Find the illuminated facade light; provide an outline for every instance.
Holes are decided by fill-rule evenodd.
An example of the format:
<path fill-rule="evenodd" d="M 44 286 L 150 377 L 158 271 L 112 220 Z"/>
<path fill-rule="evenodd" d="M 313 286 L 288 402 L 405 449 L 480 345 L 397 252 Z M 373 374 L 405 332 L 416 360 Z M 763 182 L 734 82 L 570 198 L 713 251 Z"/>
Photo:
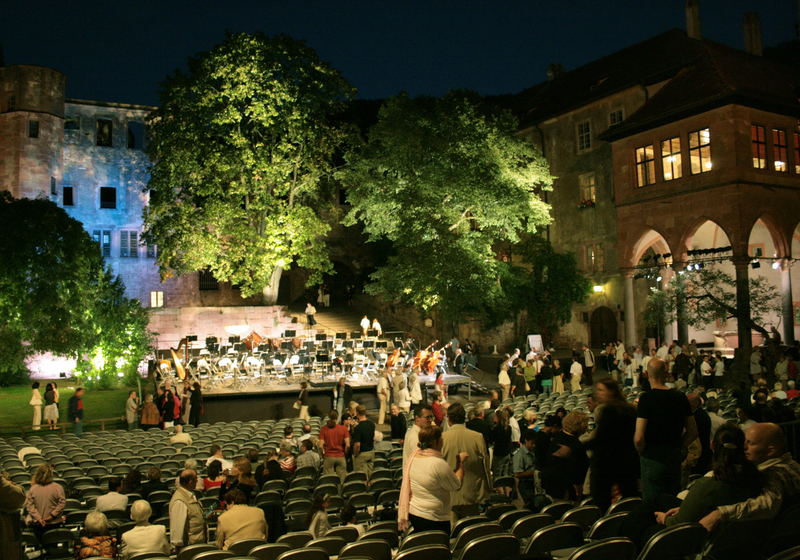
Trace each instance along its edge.
<path fill-rule="evenodd" d="M 593 288 L 593 292 L 596 293 L 600 293 L 604 292 L 604 288 L 603 285 L 594 285 Z"/>

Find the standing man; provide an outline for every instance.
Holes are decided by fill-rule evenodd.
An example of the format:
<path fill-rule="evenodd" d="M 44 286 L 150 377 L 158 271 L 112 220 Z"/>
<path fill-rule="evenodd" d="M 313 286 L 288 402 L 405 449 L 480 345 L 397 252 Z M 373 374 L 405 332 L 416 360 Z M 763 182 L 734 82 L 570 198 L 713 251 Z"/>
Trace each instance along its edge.
<path fill-rule="evenodd" d="M 572 359 L 572 363 L 570 367 L 570 388 L 571 392 L 579 392 L 581 389 L 581 382 L 583 375 L 583 369 L 581 365 L 577 356 L 573 355 Z"/>
<path fill-rule="evenodd" d="M 362 336 L 366 337 L 367 335 L 367 331 L 370 329 L 371 323 L 367 315 L 364 315 L 361 321 L 360 320 L 360 325 L 362 332 Z"/>
<path fill-rule="evenodd" d="M 502 394 L 502 401 L 506 401 L 510 397 L 511 387 L 511 379 L 509 375 L 509 367 L 507 362 L 504 362 L 501 366 L 500 371 L 498 375 L 498 382 L 500 386 Z"/>
<path fill-rule="evenodd" d="M 585 343 L 583 346 L 583 381 L 585 385 L 589 386 L 593 385 L 593 379 L 592 375 L 595 362 L 595 357 L 593 351 Z"/>
<path fill-rule="evenodd" d="M 463 374 L 466 368 L 466 356 L 463 352 L 461 348 L 456 348 L 454 352 L 453 367 L 454 373 L 459 375 Z"/>
<path fill-rule="evenodd" d="M 403 445 L 403 463 L 404 467 L 413 451 L 418 448 L 419 438 L 419 433 L 421 428 L 431 425 L 434 417 L 432 409 L 428 406 L 423 405 L 414 408 L 414 423 L 405 433 L 405 437 Z"/>
<path fill-rule="evenodd" d="M 379 378 L 377 388 L 377 394 L 379 401 L 379 405 L 378 424 L 384 424 L 387 408 L 387 404 L 390 398 L 390 390 L 389 371 L 385 370 L 382 376 Z"/>
<path fill-rule="evenodd" d="M 353 448 L 353 469 L 365 472 L 368 479 L 371 475 L 374 456 L 374 448 L 375 424 L 367 418 L 366 409 L 363 405 L 359 405 L 356 409 L 358 424 L 353 430 L 352 434 Z"/>
<path fill-rule="evenodd" d="M 697 438 L 697 430 L 688 399 L 685 394 L 666 386 L 667 367 L 665 361 L 657 357 L 651 359 L 648 364 L 647 375 L 651 388 L 640 396 L 638 407 L 634 443 L 640 456 L 641 479 L 643 492 L 643 499 L 653 505 L 660 494 L 676 495 L 681 489 L 681 472 L 682 450 Z"/>
<path fill-rule="evenodd" d="M 407 429 L 407 423 L 405 414 L 401 414 L 400 409 L 397 405 L 392 405 L 390 411 L 391 440 L 398 440 L 403 443 Z"/>
<path fill-rule="evenodd" d="M 482 435 L 465 427 L 466 413 L 462 403 L 453 403 L 448 407 L 447 414 L 450 429 L 443 433 L 442 457 L 447 461 L 451 469 L 455 469 L 459 454 L 467 453 L 468 457 L 463 464 L 465 474 L 460 488 L 452 493 L 452 522 L 467 516 L 479 514 L 479 505 L 486 501 L 490 494 L 492 487 L 489 475 L 490 469 L 488 451 Z"/>
<path fill-rule="evenodd" d="M 307 323 L 309 328 L 313 327 L 316 324 L 315 315 L 317 311 L 315 307 L 309 302 L 308 302 L 305 309 L 305 313 L 307 318 Z"/>
<path fill-rule="evenodd" d="M 207 538 L 206 524 L 202 507 L 194 493 L 197 483 L 197 472 L 191 469 L 184 469 L 180 474 L 178 487 L 173 494 L 169 503 L 170 541 L 177 553 L 184 547 L 192 544 L 205 543 Z"/>
<path fill-rule="evenodd" d="M 82 398 L 84 394 L 84 388 L 78 387 L 68 402 L 68 419 L 74 423 L 74 434 L 79 437 L 82 435 L 84 412 L 83 402 Z"/>
<path fill-rule="evenodd" d="M 536 459 L 534 451 L 535 446 L 536 434 L 533 430 L 526 430 L 524 436 L 524 441 L 522 446 L 514 452 L 512 459 L 513 472 L 518 481 L 518 487 L 520 495 L 524 502 L 525 506 L 534 511 L 540 510 L 535 502 L 536 496 L 541 492 L 537 492 L 536 475 Z"/>
<path fill-rule="evenodd" d="M 320 441 L 323 453 L 323 472 L 326 474 L 337 474 L 343 484 L 347 472 L 345 454 L 350 445 L 350 434 L 346 426 L 337 422 L 339 417 L 335 411 L 331 411 L 328 416 L 328 422 L 320 429 Z"/>
<path fill-rule="evenodd" d="M 345 409 L 352 400 L 353 396 L 353 391 L 351 386 L 346 383 L 346 379 L 343 375 L 339 380 L 337 385 L 333 389 L 333 404 L 332 408 L 336 410 L 339 416 L 340 416 Z"/>

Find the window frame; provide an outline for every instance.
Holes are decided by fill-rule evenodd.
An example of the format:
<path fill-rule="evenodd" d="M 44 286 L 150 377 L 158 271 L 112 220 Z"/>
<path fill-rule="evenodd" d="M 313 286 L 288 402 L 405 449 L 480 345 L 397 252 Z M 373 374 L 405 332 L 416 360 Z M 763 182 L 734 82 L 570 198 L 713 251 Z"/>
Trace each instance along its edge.
<path fill-rule="evenodd" d="M 150 308 L 164 308 L 164 292 L 160 290 L 156 290 L 154 291 L 150 291 Z"/>
<path fill-rule="evenodd" d="M 62 206 L 66 207 L 67 206 L 71 207 L 75 206 L 75 192 L 73 186 L 68 184 L 62 184 Z M 69 193 L 69 196 L 66 194 Z M 66 200 L 69 199 L 69 202 Z"/>
<path fill-rule="evenodd" d="M 595 204 L 597 200 L 597 180 L 595 171 L 579 174 L 578 180 L 580 203 L 590 201 Z"/>
<path fill-rule="evenodd" d="M 95 120 L 95 146 L 100 147 L 113 147 L 114 142 L 113 141 L 114 132 L 113 119 L 102 117 L 97 117 Z M 107 122 L 109 126 L 108 135 L 108 141 L 101 143 L 101 123 L 105 123 Z M 105 134 L 103 134 L 103 139 L 105 139 Z"/>
<path fill-rule="evenodd" d="M 138 249 L 139 243 L 139 232 L 136 230 L 120 230 L 120 258 L 139 258 Z"/>
<path fill-rule="evenodd" d="M 636 176 L 636 184 L 637 188 L 647 187 L 656 183 L 655 162 L 655 148 L 653 143 L 640 146 L 634 149 L 634 157 Z M 646 150 L 650 148 L 650 158 L 646 158 Z M 642 159 L 640 159 L 640 152 L 642 155 Z"/>
<path fill-rule="evenodd" d="M 590 119 L 586 119 L 576 123 L 575 127 L 576 141 L 576 149 L 578 153 L 583 153 L 592 150 L 592 128 Z M 583 131 L 581 129 L 585 125 L 587 130 Z"/>
<path fill-rule="evenodd" d="M 782 173 L 788 173 L 789 169 L 788 154 L 788 140 L 786 130 L 781 128 L 772 128 L 771 131 L 772 153 L 772 170 Z M 775 142 L 777 141 L 776 134 L 783 137 L 782 143 Z M 783 168 L 779 169 L 779 163 L 783 163 Z"/>
<path fill-rule="evenodd" d="M 118 206 L 117 201 L 117 191 L 116 187 L 103 186 L 99 188 L 99 209 L 117 209 Z M 108 193 L 113 190 L 114 198 L 113 205 L 109 205 L 110 203 L 107 199 L 104 203 L 104 198 L 103 194 Z"/>
<path fill-rule="evenodd" d="M 92 237 L 94 241 L 98 244 L 102 257 L 111 257 L 111 230 L 93 230 Z"/>
<path fill-rule="evenodd" d="M 608 114 L 608 124 L 609 128 L 620 125 L 625 119 L 625 114 L 624 107 L 616 107 L 618 108 L 611 109 Z M 618 114 L 620 115 L 620 119 L 616 122 L 612 122 L 612 115 Z"/>
<path fill-rule="evenodd" d="M 767 160 L 768 156 L 767 149 L 767 144 L 766 127 L 755 123 L 751 123 L 751 156 L 752 166 L 754 169 L 765 170 L 767 169 Z M 757 133 L 754 137 L 754 132 L 756 133 L 760 130 L 762 134 L 762 139 L 759 141 Z M 756 147 L 759 147 L 758 154 L 756 152 Z M 755 164 L 758 159 L 759 165 Z"/>
<path fill-rule="evenodd" d="M 661 157 L 662 178 L 664 182 L 668 182 L 682 178 L 682 166 L 683 162 L 682 155 L 682 143 L 680 135 L 672 137 L 660 141 Z M 666 143 L 669 143 L 669 153 L 664 151 Z M 671 171 L 671 176 L 667 178 L 667 169 Z M 674 142 L 677 142 L 677 151 L 675 151 Z"/>
<path fill-rule="evenodd" d="M 713 164 L 711 154 L 711 140 L 710 127 L 706 127 L 701 129 L 695 130 L 688 133 L 688 144 L 689 167 L 690 175 L 699 175 L 703 173 L 710 172 L 713 168 Z M 695 171 L 694 161 L 693 157 L 699 158 L 699 170 Z M 707 132 L 707 141 L 703 144 L 703 132 Z M 697 145 L 692 147 L 693 138 L 697 138 Z"/>
<path fill-rule="evenodd" d="M 593 243 L 586 246 L 585 257 L 586 271 L 590 273 L 600 273 L 605 272 L 605 251 L 602 243 Z"/>

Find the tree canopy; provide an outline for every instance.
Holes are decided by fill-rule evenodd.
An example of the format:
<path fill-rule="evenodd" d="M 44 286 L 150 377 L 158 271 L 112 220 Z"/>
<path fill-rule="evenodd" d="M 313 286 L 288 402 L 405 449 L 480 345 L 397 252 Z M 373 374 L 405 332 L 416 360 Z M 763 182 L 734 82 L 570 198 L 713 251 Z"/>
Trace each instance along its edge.
<path fill-rule="evenodd" d="M 390 240 L 394 251 L 372 276 L 366 292 L 413 305 L 424 312 L 435 309 L 448 319 L 456 321 L 471 313 L 500 304 L 505 297 L 500 279 L 505 265 L 496 258 L 498 243 L 516 243 L 522 233 L 533 233 L 550 221 L 549 206 L 537 195 L 553 184 L 546 161 L 533 145 L 516 136 L 517 122 L 508 112 L 488 109 L 477 96 L 466 92 L 453 92 L 441 98 L 409 98 L 406 94 L 390 99 L 381 107 L 377 123 L 370 128 L 363 144 L 345 153 L 346 167 L 336 175 L 345 187 L 351 208 L 344 222 L 349 225 L 360 222 L 370 240 Z"/>
<path fill-rule="evenodd" d="M 19 374 L 25 373 L 25 359 L 34 353 L 47 352 L 78 358 L 80 370 L 99 378 L 117 377 L 118 372 L 127 373 L 134 370 L 149 348 L 148 318 L 138 301 L 125 298 L 123 285 L 105 266 L 97 245 L 83 228 L 81 223 L 71 218 L 54 203 L 43 199 L 14 199 L 6 191 L 0 194 L 0 254 L 4 254 L 4 265 L 0 271 L 0 380 L 7 381 L 19 378 Z"/>
<path fill-rule="evenodd" d="M 334 120 L 354 91 L 342 76 L 324 63 L 310 47 L 288 37 L 241 33 L 229 35 L 223 43 L 189 60 L 187 72 L 177 71 L 163 82 L 160 108 L 152 114 L 149 152 L 154 163 L 149 184 L 151 199 L 145 214 L 146 240 L 159 246 L 158 262 L 163 276 L 207 269 L 219 280 L 237 284 L 245 297 L 263 292 L 266 303 L 274 303 L 281 272 L 294 263 L 311 271 L 310 283 L 331 269 L 323 237 L 330 227 L 318 216 L 320 182 L 331 172 L 332 156 L 345 136 Z"/>

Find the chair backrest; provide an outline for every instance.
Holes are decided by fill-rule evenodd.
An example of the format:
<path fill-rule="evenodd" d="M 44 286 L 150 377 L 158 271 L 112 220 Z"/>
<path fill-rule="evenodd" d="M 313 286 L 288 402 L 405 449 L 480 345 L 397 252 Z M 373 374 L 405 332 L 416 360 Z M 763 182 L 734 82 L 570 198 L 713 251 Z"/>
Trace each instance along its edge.
<path fill-rule="evenodd" d="M 502 533 L 482 536 L 472 540 L 465 547 L 460 557 L 460 560 L 484 560 L 487 558 L 496 558 L 501 559 L 519 555 L 519 542 L 517 538 L 512 535 Z"/>
<path fill-rule="evenodd" d="M 450 550 L 446 545 L 438 544 L 428 544 L 428 545 L 412 547 L 403 549 L 395 555 L 394 560 L 451 560 L 451 555 Z"/>
<path fill-rule="evenodd" d="M 341 560 L 363 557 L 370 558 L 373 560 L 391 560 L 391 549 L 389 543 L 379 540 L 362 540 L 354 543 L 349 543 L 340 551 L 339 558 Z"/>
<path fill-rule="evenodd" d="M 396 531 L 388 529 L 381 529 L 373 530 L 371 529 L 358 539 L 359 541 L 368 540 L 381 540 L 389 543 L 391 548 L 397 548 L 398 544 L 398 536 Z"/>
<path fill-rule="evenodd" d="M 471 525 L 488 522 L 489 520 L 486 516 L 480 515 L 471 516 L 465 517 L 457 521 L 453 527 L 451 533 L 451 538 L 455 538 L 463 529 Z"/>
<path fill-rule="evenodd" d="M 600 510 L 597 506 L 589 505 L 573 508 L 564 513 L 560 519 L 560 522 L 572 522 L 581 525 L 586 532 L 601 516 L 602 514 Z"/>
<path fill-rule="evenodd" d="M 325 551 L 330 556 L 337 556 L 347 542 L 343 537 L 330 536 L 326 535 L 325 537 L 314 539 L 305 544 L 303 548 L 319 548 Z"/>
<path fill-rule="evenodd" d="M 339 526 L 331 529 L 324 535 L 327 537 L 339 537 L 344 539 L 346 543 L 349 542 L 353 542 L 357 540 L 359 535 L 358 529 L 353 526 Z"/>
<path fill-rule="evenodd" d="M 554 501 L 554 502 L 545 506 L 541 509 L 541 513 L 546 513 L 552 515 L 555 519 L 559 519 L 565 513 L 574 507 L 573 502 L 563 501 Z"/>
<path fill-rule="evenodd" d="M 628 516 L 628 512 L 623 511 L 604 516 L 595 521 L 589 530 L 587 538 L 591 540 L 598 540 L 612 537 L 619 536 L 619 530 L 623 520 Z"/>
<path fill-rule="evenodd" d="M 636 546 L 632 541 L 626 538 L 618 537 L 601 540 L 583 545 L 574 550 L 568 557 L 567 560 L 633 560 L 636 555 Z"/>
<path fill-rule="evenodd" d="M 515 521 L 512 525 L 510 532 L 519 539 L 528 539 L 537 531 L 556 522 L 550 514 L 535 514 L 527 515 Z"/>
<path fill-rule="evenodd" d="M 313 539 L 313 535 L 307 531 L 298 531 L 287 533 L 278 538 L 276 542 L 279 543 L 284 543 L 289 545 L 291 549 L 299 548 L 305 545 L 309 541 Z"/>
<path fill-rule="evenodd" d="M 302 549 L 291 550 L 283 553 L 277 557 L 277 560 L 329 560 L 328 553 L 319 548 L 300 548 Z"/>
<path fill-rule="evenodd" d="M 400 544 L 400 550 L 402 551 L 407 549 L 432 545 L 441 545 L 449 548 L 450 543 L 448 534 L 442 531 L 430 530 L 431 531 L 414 532 L 410 533 Z"/>
<path fill-rule="evenodd" d="M 536 531 L 531 538 L 525 550 L 525 554 L 545 554 L 555 550 L 573 547 L 577 547 L 583 544 L 583 529 L 580 525 L 572 523 L 558 523 L 541 528 Z"/>
<path fill-rule="evenodd" d="M 219 550 L 211 550 L 213 551 L 202 552 L 194 556 L 192 560 L 228 560 L 236 555 L 231 552 Z"/>
<path fill-rule="evenodd" d="M 777 553 L 769 558 L 768 560 L 800 560 L 800 546 L 796 546 L 794 547 Z"/>
<path fill-rule="evenodd" d="M 180 550 L 177 557 L 177 560 L 190 560 L 197 554 L 202 552 L 213 551 L 217 548 L 213 545 L 202 543 L 198 544 L 189 545 Z"/>
<path fill-rule="evenodd" d="M 638 505 L 642 502 L 641 498 L 637 497 L 627 497 L 629 498 L 624 498 L 610 505 L 606 514 L 608 515 L 614 513 L 623 512 L 627 512 L 631 511 L 634 507 Z"/>
<path fill-rule="evenodd" d="M 129 560 L 153 560 L 157 559 L 170 558 L 163 553 L 159 551 L 160 552 L 145 552 L 133 555 L 129 557 Z"/>
<path fill-rule="evenodd" d="M 704 527 L 697 523 L 682 523 L 662 530 L 652 536 L 643 547 L 638 557 L 639 560 L 664 560 L 693 555 L 701 550 L 708 534 Z"/>
<path fill-rule="evenodd" d="M 262 539 L 245 539 L 232 543 L 227 549 L 236 555 L 247 556 L 251 550 L 257 546 L 261 545 L 266 544 L 266 541 Z"/>
<path fill-rule="evenodd" d="M 487 522 L 473 525 L 466 527 L 460 532 L 450 550 L 457 551 L 462 550 L 472 540 L 479 537 L 501 533 L 503 532 L 502 526 L 495 522 Z"/>
<path fill-rule="evenodd" d="M 249 551 L 249 555 L 261 560 L 275 560 L 283 553 L 291 550 L 290 546 L 285 543 L 272 543 L 270 544 L 264 544 L 255 547 Z"/>
<path fill-rule="evenodd" d="M 494 520 L 498 520 L 500 516 L 507 512 L 508 512 L 513 510 L 517 508 L 512 504 L 497 504 L 489 507 L 486 511 L 486 515 L 489 519 Z"/>
<path fill-rule="evenodd" d="M 505 530 L 509 531 L 516 521 L 531 514 L 532 512 L 526 509 L 518 509 L 514 508 L 501 514 L 497 521 Z"/>

